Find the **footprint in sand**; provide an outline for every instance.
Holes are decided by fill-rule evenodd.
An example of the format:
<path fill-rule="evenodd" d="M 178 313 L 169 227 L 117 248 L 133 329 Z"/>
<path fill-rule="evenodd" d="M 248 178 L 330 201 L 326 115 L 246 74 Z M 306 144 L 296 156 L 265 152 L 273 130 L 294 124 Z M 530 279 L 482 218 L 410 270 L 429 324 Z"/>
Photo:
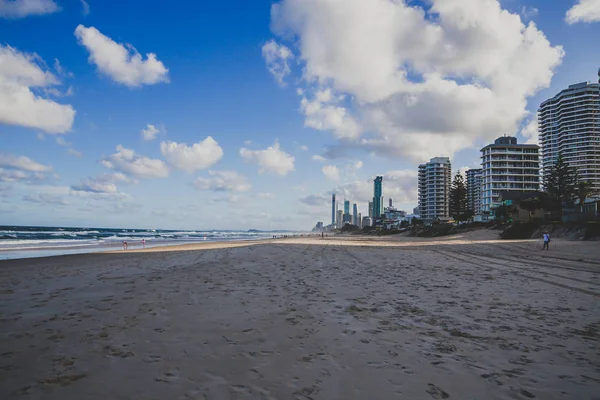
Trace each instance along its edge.
<path fill-rule="evenodd" d="M 433 384 L 429 383 L 428 385 L 429 387 L 430 388 L 425 391 L 428 393 L 435 399 L 445 399 L 450 397 L 450 395 L 446 392 L 440 388 Z"/>
<path fill-rule="evenodd" d="M 78 380 L 85 378 L 88 374 L 82 373 L 83 374 L 60 375 L 53 377 L 44 379 L 39 381 L 40 384 L 47 387 L 60 386 L 66 386 Z"/>

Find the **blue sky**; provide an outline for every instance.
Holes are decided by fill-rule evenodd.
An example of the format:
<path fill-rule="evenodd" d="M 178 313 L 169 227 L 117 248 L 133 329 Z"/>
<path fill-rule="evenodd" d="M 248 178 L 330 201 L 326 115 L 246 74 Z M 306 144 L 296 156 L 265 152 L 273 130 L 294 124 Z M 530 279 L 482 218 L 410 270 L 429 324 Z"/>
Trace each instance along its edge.
<path fill-rule="evenodd" d="M 218 228 L 307 229 L 331 217 L 328 198 L 332 190 L 358 204 L 365 213 L 374 175 L 384 175 L 384 197 L 393 197 L 397 206 L 410 211 L 416 204 L 416 166 L 434 156 L 451 156 L 454 168 L 478 166 L 478 149 L 501 134 L 516 134 L 521 141 L 536 142 L 535 112 L 540 102 L 572 83 L 597 79 L 600 8 L 599 0 L 565 1 L 470 0 L 393 3 L 387 0 L 308 0 L 204 2 L 181 2 L 177 7 L 145 1 L 76 0 L 0 1 L 0 224 L 200 229 Z"/>

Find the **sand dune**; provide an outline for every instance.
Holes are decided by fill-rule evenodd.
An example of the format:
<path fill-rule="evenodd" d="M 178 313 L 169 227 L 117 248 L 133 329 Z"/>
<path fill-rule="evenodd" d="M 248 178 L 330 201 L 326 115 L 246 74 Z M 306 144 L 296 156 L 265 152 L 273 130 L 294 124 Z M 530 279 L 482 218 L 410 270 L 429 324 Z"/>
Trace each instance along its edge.
<path fill-rule="evenodd" d="M 592 244 L 555 241 L 550 252 L 540 253 L 540 242 L 502 242 L 474 235 L 433 240 L 395 238 L 359 240 L 355 238 L 293 239 L 219 246 L 198 251 L 192 247 L 131 253 L 81 255 L 0 262 L 0 399 L 392 399 L 597 399 L 600 394 L 600 250 Z"/>

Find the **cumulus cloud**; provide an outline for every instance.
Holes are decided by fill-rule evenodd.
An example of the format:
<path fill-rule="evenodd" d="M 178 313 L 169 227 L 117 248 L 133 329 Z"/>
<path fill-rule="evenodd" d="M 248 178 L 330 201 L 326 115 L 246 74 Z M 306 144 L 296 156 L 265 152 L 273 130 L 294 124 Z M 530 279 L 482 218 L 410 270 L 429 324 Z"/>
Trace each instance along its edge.
<path fill-rule="evenodd" d="M 520 132 L 522 137 L 526 140 L 525 144 L 534 144 L 539 145 L 539 132 L 537 115 L 533 115 L 525 124 Z"/>
<path fill-rule="evenodd" d="M 103 160 L 102 163 L 105 167 L 134 177 L 143 178 L 154 178 L 167 177 L 169 172 L 166 164 L 161 160 L 157 159 L 153 159 L 136 154 L 134 151 L 126 148 L 119 144 L 116 148 L 116 152 Z"/>
<path fill-rule="evenodd" d="M 337 166 L 333 165 L 327 165 L 322 168 L 322 170 L 323 174 L 330 180 L 334 181 L 338 181 L 340 178 L 340 172 Z"/>
<path fill-rule="evenodd" d="M 59 11 L 60 7 L 52 0 L 0 0 L 0 17 L 5 18 L 12 18 L 17 19 L 26 17 L 30 15 L 39 15 L 50 14 Z"/>
<path fill-rule="evenodd" d="M 305 116 L 305 126 L 329 131 L 342 142 L 349 142 L 368 151 L 391 156 L 402 156 L 418 161 L 443 153 L 450 155 L 463 148 L 470 147 L 478 140 L 488 141 L 503 133 L 516 132 L 526 113 L 527 99 L 549 85 L 555 67 L 561 63 L 564 52 L 560 46 L 552 46 L 542 31 L 532 22 L 525 24 L 519 15 L 503 10 L 498 0 L 474 1 L 431 0 L 426 8 L 405 1 L 371 0 L 330 1 L 326 0 L 282 0 L 272 6 L 272 27 L 275 34 L 295 45 L 303 68 L 303 78 L 300 107 Z"/>
<path fill-rule="evenodd" d="M 118 190 L 116 184 L 119 183 L 136 183 L 136 181 L 121 173 L 112 173 L 108 174 L 104 174 L 96 177 L 89 177 L 82 180 L 79 184 L 71 185 L 70 189 L 74 191 L 81 192 L 112 194 L 117 194 Z"/>
<path fill-rule="evenodd" d="M 305 116 L 304 126 L 323 131 L 331 131 L 335 137 L 342 139 L 357 139 L 361 132 L 361 128 L 358 123 L 345 107 L 338 105 L 344 100 L 344 96 L 333 96 L 331 88 L 321 90 L 317 91 L 312 100 L 309 100 L 303 96 L 301 102 L 301 110 Z"/>
<path fill-rule="evenodd" d="M 210 178 L 201 177 L 197 178 L 194 183 L 195 187 L 201 190 L 209 190 L 219 192 L 244 192 L 250 190 L 251 186 L 248 182 L 246 178 L 235 171 L 209 171 Z"/>
<path fill-rule="evenodd" d="M 94 27 L 87 27 L 80 25 L 75 29 L 75 34 L 80 44 L 84 46 L 90 52 L 89 61 L 97 66 L 98 70 L 111 78 L 115 81 L 129 87 L 138 87 L 144 85 L 150 85 L 162 82 L 169 82 L 168 74 L 168 70 L 161 61 L 159 61 L 154 53 L 147 53 L 145 61 L 142 56 L 133 46 L 121 44 L 102 34 L 99 30 Z"/>
<path fill-rule="evenodd" d="M 158 128 L 151 124 L 147 124 L 146 128 L 145 128 L 141 130 L 141 134 L 143 138 L 145 141 L 149 141 L 154 140 L 160 131 Z"/>
<path fill-rule="evenodd" d="M 184 143 L 178 143 L 171 141 L 162 142 L 160 146 L 161 152 L 169 164 L 176 168 L 189 172 L 208 168 L 218 162 L 223 156 L 223 151 L 216 140 L 209 136 L 205 139 L 190 146 Z"/>
<path fill-rule="evenodd" d="M 280 149 L 280 144 L 276 141 L 273 146 L 271 146 L 264 150 L 251 150 L 244 148 L 240 148 L 240 156 L 247 162 L 253 163 L 259 165 L 259 173 L 265 173 L 265 172 L 284 176 L 294 170 L 295 157 Z"/>
<path fill-rule="evenodd" d="M 69 105 L 63 105 L 35 94 L 32 90 L 37 88 L 48 89 L 60 84 L 58 78 L 49 71 L 42 67 L 44 63 L 38 55 L 23 53 L 12 47 L 0 45 L 0 123 L 40 129 L 48 133 L 64 133 L 71 130 L 76 111 Z"/>
<path fill-rule="evenodd" d="M 565 19 L 568 24 L 574 24 L 580 22 L 588 23 L 600 21 L 600 0 L 578 0 L 573 6 L 572 8 L 568 10 Z"/>
<path fill-rule="evenodd" d="M 312 160 L 319 162 L 325 162 L 327 159 L 324 157 L 320 155 L 313 155 L 312 158 Z"/>
<path fill-rule="evenodd" d="M 20 183 L 33 184 L 43 182 L 52 176 L 51 172 L 53 168 L 50 166 L 39 163 L 25 156 L 15 156 L 10 154 L 0 153 L 0 182 L 11 183 Z"/>
<path fill-rule="evenodd" d="M 262 46 L 262 54 L 265 60 L 268 69 L 280 86 L 285 86 L 285 77 L 290 74 L 291 71 L 288 62 L 294 58 L 290 49 L 284 45 L 279 44 L 273 40 L 271 40 Z"/>
<path fill-rule="evenodd" d="M 0 167 L 15 169 L 32 172 L 45 172 L 53 170 L 51 166 L 44 165 L 37 162 L 27 157 L 23 156 L 16 156 L 4 153 L 0 153 Z"/>

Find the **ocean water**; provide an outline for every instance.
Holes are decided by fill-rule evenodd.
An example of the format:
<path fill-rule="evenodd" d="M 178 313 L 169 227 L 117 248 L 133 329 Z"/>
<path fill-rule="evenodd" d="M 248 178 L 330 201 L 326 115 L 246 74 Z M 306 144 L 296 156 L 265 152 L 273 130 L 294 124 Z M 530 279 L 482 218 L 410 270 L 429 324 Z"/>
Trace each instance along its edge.
<path fill-rule="evenodd" d="M 146 247 L 151 247 L 213 241 L 252 240 L 271 238 L 282 232 L 260 231 L 226 231 L 210 230 L 188 231 L 141 229 L 80 228 L 67 227 L 0 226 L 0 260 L 55 255 L 85 253 L 119 249 L 123 249 L 122 242 L 127 241 L 129 249 L 142 248 L 142 238 L 146 243 Z"/>

